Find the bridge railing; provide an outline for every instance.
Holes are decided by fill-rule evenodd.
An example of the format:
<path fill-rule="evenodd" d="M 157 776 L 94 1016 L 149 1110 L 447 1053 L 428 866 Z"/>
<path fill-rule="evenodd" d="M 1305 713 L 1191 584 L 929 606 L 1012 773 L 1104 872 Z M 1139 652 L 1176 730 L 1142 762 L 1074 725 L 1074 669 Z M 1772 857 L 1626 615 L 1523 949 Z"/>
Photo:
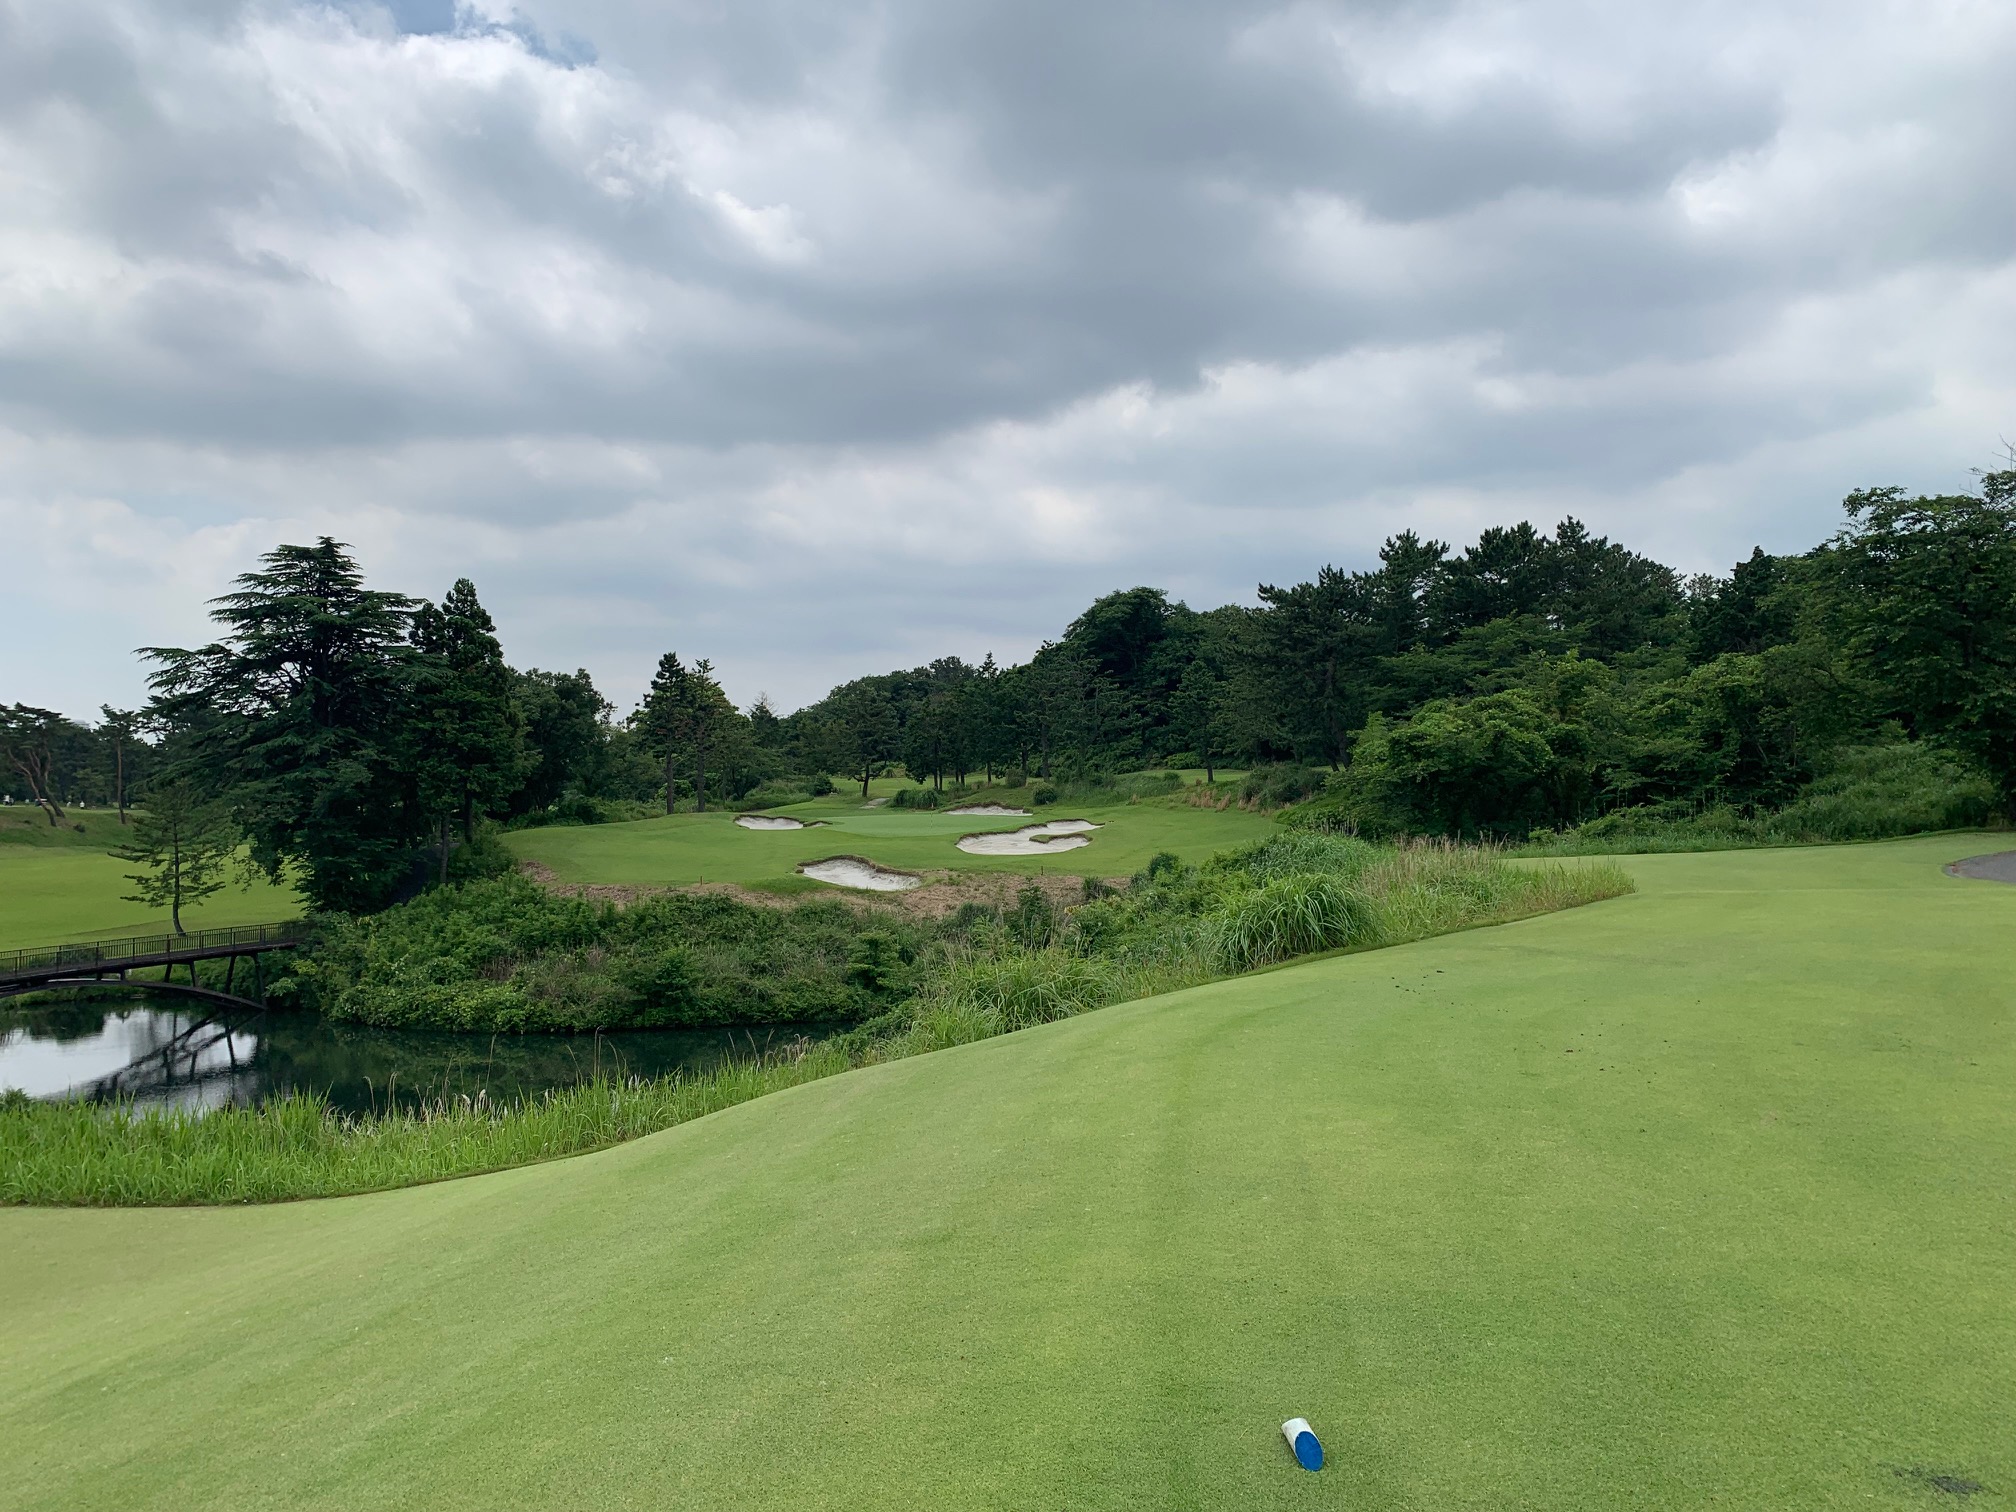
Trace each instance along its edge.
<path fill-rule="evenodd" d="M 237 946 L 275 945 L 294 942 L 303 927 L 298 921 L 205 930 L 181 934 L 148 935 L 0 952 L 0 978 L 61 968 L 85 970 L 95 967 L 115 968 L 133 960 L 228 949 Z"/>

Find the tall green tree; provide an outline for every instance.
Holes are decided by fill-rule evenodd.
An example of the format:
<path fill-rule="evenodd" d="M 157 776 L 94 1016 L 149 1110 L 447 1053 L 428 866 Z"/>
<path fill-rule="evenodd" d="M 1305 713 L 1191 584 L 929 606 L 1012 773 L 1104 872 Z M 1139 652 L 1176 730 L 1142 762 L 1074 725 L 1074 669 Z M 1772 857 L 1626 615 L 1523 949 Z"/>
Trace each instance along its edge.
<path fill-rule="evenodd" d="M 870 781 L 896 754 L 900 733 L 893 701 L 874 679 L 863 679 L 838 689 L 828 700 L 829 759 L 860 783 L 864 802 L 868 795 Z"/>
<path fill-rule="evenodd" d="M 57 761 L 61 745 L 74 725 L 58 712 L 19 703 L 0 707 L 0 760 L 24 781 L 32 801 L 40 806 L 52 828 L 65 818 L 57 787 Z"/>
<path fill-rule="evenodd" d="M 1363 718 L 1370 670 L 1382 647 L 1383 621 L 1412 620 L 1415 610 L 1383 601 L 1372 579 L 1325 565 L 1313 581 L 1284 588 L 1261 584 L 1258 593 L 1265 610 L 1258 621 L 1252 648 L 1281 726 L 1297 754 L 1337 767 L 1342 760 L 1350 733 Z M 1400 588 L 1390 585 L 1384 598 L 1398 600 Z M 1411 571 L 1417 564 L 1410 557 L 1405 564 Z"/>
<path fill-rule="evenodd" d="M 675 810 L 677 785 L 676 770 L 680 759 L 683 712 L 691 697 L 691 674 L 675 651 L 662 654 L 645 699 L 633 721 L 646 750 L 659 759 L 663 767 L 665 812 L 669 815 Z"/>
<path fill-rule="evenodd" d="M 415 603 L 402 595 L 367 589 L 346 545 L 324 536 L 311 546 L 283 545 L 262 558 L 263 569 L 238 577 L 236 590 L 214 601 L 210 615 L 224 630 L 219 640 L 197 649 L 149 648 L 143 653 L 160 664 L 149 680 L 156 696 L 150 712 L 177 734 L 178 758 L 170 778 L 190 781 L 203 796 L 223 799 L 249 843 L 253 859 L 276 880 L 291 861 L 298 866 L 300 885 L 314 908 L 354 912 L 384 906 L 408 873 L 429 826 L 406 763 L 408 715 L 418 654 L 406 641 Z"/>
<path fill-rule="evenodd" d="M 128 824 L 128 796 L 136 781 L 144 778 L 145 757 L 151 753 L 142 735 L 144 716 L 142 711 L 117 709 L 101 705 L 101 722 L 96 732 L 105 755 L 112 799 L 122 826 Z"/>
<path fill-rule="evenodd" d="M 2016 470 L 1987 474 L 1981 496 L 1906 497 L 1902 488 L 1879 488 L 1851 494 L 1844 504 L 1850 519 L 1832 543 L 1841 616 L 1853 649 L 1900 718 L 1919 736 L 1948 740 L 1976 757 L 1996 782 L 2005 803 L 2016 813 Z"/>
<path fill-rule="evenodd" d="M 179 935 L 186 933 L 181 920 L 182 910 L 218 892 L 225 884 L 225 870 L 239 841 L 222 803 L 204 801 L 188 783 L 172 781 L 154 785 L 126 843 L 111 852 L 116 858 L 139 866 L 141 870 L 127 874 L 137 889 L 124 900 L 169 910 L 172 930 Z"/>
<path fill-rule="evenodd" d="M 450 822 L 458 823 L 465 843 L 474 839 L 475 818 L 497 809 L 518 786 L 528 766 L 524 719 L 516 699 L 516 676 L 505 663 L 492 618 L 482 606 L 470 579 L 458 579 L 439 605 L 421 603 L 413 615 L 410 640 L 421 655 L 415 667 L 414 698 L 408 729 L 420 800 L 439 827 L 440 866 L 445 880 L 449 848 L 446 830 Z"/>
<path fill-rule="evenodd" d="M 706 811 L 709 762 L 727 754 L 729 747 L 749 742 L 746 719 L 733 706 L 714 677 L 710 660 L 701 659 L 688 669 L 673 651 L 664 655 L 634 723 L 648 747 L 664 763 L 667 813 L 673 810 L 677 766 L 683 761 L 690 763 L 697 811 Z"/>
<path fill-rule="evenodd" d="M 612 796 L 612 731 L 609 720 L 613 706 L 597 691 L 588 672 L 558 673 L 535 669 L 515 674 L 514 697 L 526 723 L 527 770 L 509 805 L 511 813 L 526 813 L 549 808 L 571 790 L 595 797 Z"/>

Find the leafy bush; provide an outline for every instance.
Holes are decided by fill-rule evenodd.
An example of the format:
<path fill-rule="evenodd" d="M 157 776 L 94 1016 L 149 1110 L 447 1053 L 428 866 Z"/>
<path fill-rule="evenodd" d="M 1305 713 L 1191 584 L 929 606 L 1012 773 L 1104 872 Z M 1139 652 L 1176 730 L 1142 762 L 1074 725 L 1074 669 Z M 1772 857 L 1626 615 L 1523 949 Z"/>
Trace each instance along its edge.
<path fill-rule="evenodd" d="M 793 786 L 787 783 L 766 783 L 750 790 L 735 801 L 746 810 L 766 810 L 790 806 L 807 801 L 814 796 L 806 787 Z"/>
<path fill-rule="evenodd" d="M 1049 784 L 1040 784 L 1031 791 L 1031 801 L 1033 805 L 1040 806 L 1052 805 L 1058 802 L 1061 795 L 1057 786 Z"/>
<path fill-rule="evenodd" d="M 1921 743 L 1899 741 L 1841 749 L 1826 761 L 1820 774 L 1783 809 L 1746 814 L 1726 805 L 1702 808 L 1682 801 L 1632 806 L 1562 832 L 1536 832 L 1525 847 L 1526 853 L 1560 855 L 1684 851 L 1867 840 L 1991 824 L 1999 818 L 1996 791 L 1987 776 L 1962 756 Z"/>
<path fill-rule="evenodd" d="M 498 830 L 486 824 L 469 843 L 452 848 L 448 862 L 449 881 L 461 883 L 508 875 L 516 870 L 517 859 L 504 843 Z"/>
<path fill-rule="evenodd" d="M 836 790 L 829 775 L 822 773 L 813 776 L 805 786 L 809 796 L 815 798 L 830 796 Z"/>
<path fill-rule="evenodd" d="M 1325 769 L 1292 764 L 1278 764 L 1258 767 L 1248 772 L 1240 784 L 1239 797 L 1242 804 L 1262 809 L 1278 809 L 1302 801 L 1322 792 L 1331 774 Z"/>
<path fill-rule="evenodd" d="M 899 809 L 924 810 L 936 810 L 940 805 L 940 796 L 934 789 L 926 787 L 900 789 L 893 797 L 891 807 Z"/>
<path fill-rule="evenodd" d="M 1840 750 L 1795 800 L 1771 819 L 1777 831 L 1833 840 L 1878 839 L 1930 831 L 1981 826 L 1998 818 L 1997 793 L 1989 777 L 1965 757 L 1924 744 L 1902 742 Z"/>
<path fill-rule="evenodd" d="M 275 992 L 335 1018 L 382 1026 L 526 1032 L 858 1019 L 879 1011 L 894 970 L 862 938 L 880 932 L 901 961 L 913 960 L 927 926 L 897 920 L 869 921 L 835 900 L 783 909 L 753 907 L 718 895 L 676 894 L 623 908 L 553 895 L 516 876 L 426 893 L 412 902 L 365 919 L 333 916 L 318 921 L 313 944 L 295 957 Z"/>
<path fill-rule="evenodd" d="M 591 797 L 571 789 L 547 808 L 535 810 L 507 821 L 507 829 L 515 829 L 560 826 L 579 826 L 633 821 L 650 818 L 662 812 L 661 806 L 634 800 Z"/>

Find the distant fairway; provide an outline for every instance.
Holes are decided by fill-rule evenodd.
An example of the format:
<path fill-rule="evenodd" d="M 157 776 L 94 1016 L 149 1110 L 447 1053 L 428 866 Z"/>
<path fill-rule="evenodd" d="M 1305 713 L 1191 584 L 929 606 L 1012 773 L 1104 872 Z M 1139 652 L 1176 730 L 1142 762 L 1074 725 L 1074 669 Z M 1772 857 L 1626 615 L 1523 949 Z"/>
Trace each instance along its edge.
<path fill-rule="evenodd" d="M 0 843 L 0 950 L 109 936 L 169 931 L 168 911 L 121 900 L 135 888 L 127 876 L 136 866 L 112 857 L 105 848 L 120 841 L 116 818 L 99 811 L 79 819 L 88 825 L 89 834 L 60 845 Z M 183 909 L 183 923 L 189 930 L 290 919 L 300 915 L 302 905 L 296 893 L 261 880 L 244 890 L 234 881 L 205 902 Z"/>
<path fill-rule="evenodd" d="M 15 1508 L 953 1508 L 1804 1509 L 1954 1505 L 1939 1483 L 2016 1495 L 2016 1097 L 2016 887 L 1946 877 L 1939 865 L 2009 839 L 1949 836 L 1876 846 L 1632 858 L 1640 894 L 1587 908 L 1231 981 L 808 1085 L 589 1157 L 379 1196 L 251 1209 L 0 1212 L 8 1323 L 0 1338 L 0 1500 Z M 1332 1456 L 1319 1476 L 1293 1469 L 1277 1427 L 1291 1413 L 1313 1420 Z"/>
<path fill-rule="evenodd" d="M 642 885 L 724 881 L 749 883 L 794 876 L 798 863 L 841 854 L 858 855 L 901 870 L 995 871 L 1107 876 L 1128 876 L 1165 849 L 1193 862 L 1221 849 L 1280 832 L 1269 816 L 1156 800 L 1091 807 L 1068 803 L 1038 808 L 1030 818 L 951 815 L 939 812 L 863 808 L 859 796 L 847 795 L 768 812 L 826 822 L 818 827 L 792 831 L 750 831 L 734 825 L 735 810 L 671 816 L 631 823 L 527 830 L 506 837 L 514 854 L 545 866 L 564 882 Z M 1047 856 L 975 856 L 956 849 L 957 838 L 970 833 L 1012 830 L 1046 820 L 1084 817 L 1101 825 L 1088 846 Z"/>

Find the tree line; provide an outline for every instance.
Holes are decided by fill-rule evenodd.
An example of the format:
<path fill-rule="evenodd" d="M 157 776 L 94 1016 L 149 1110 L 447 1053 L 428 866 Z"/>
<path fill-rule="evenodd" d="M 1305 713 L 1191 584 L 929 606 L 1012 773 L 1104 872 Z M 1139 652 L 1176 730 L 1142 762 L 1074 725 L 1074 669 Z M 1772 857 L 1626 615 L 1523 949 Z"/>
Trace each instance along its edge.
<path fill-rule="evenodd" d="M 292 871 L 315 906 L 357 912 L 380 906 L 430 864 L 440 876 L 485 822 L 561 822 L 814 793 L 897 769 L 934 788 L 1011 774 L 1088 783 L 1144 766 L 1259 767 L 1280 773 L 1279 797 L 1318 797 L 1344 825 L 1369 831 L 1518 835 L 1624 809 L 1718 805 L 1749 811 L 1787 802 L 1843 749 L 1915 741 L 1981 775 L 2005 813 L 2016 800 L 2016 470 L 1982 474 L 1978 493 L 1917 498 L 1891 487 L 1851 494 L 1836 534 L 1800 555 L 1752 554 L 1725 575 L 1688 578 L 1567 518 L 1549 532 L 1525 523 L 1487 530 L 1463 550 L 1407 531 L 1386 541 L 1376 567 L 1258 588 L 1256 605 L 1195 610 L 1148 586 L 1102 596 L 1020 666 L 946 656 L 921 667 L 853 679 L 785 716 L 763 699 L 738 711 L 705 661 L 666 652 L 640 705 L 621 719 L 586 674 L 512 669 L 473 585 L 460 579 L 437 604 L 371 589 L 340 542 L 278 548 L 212 607 L 220 637 L 202 648 L 150 648 L 152 700 L 87 727 L 21 704 L 0 711 L 0 793 L 42 805 L 54 824 L 74 798 L 119 803 L 148 783 L 224 810 L 258 866 Z"/>

